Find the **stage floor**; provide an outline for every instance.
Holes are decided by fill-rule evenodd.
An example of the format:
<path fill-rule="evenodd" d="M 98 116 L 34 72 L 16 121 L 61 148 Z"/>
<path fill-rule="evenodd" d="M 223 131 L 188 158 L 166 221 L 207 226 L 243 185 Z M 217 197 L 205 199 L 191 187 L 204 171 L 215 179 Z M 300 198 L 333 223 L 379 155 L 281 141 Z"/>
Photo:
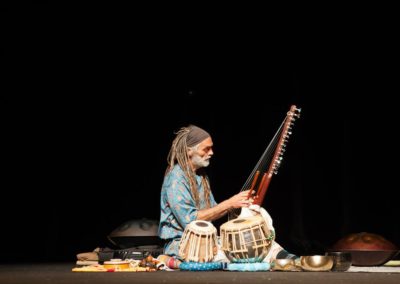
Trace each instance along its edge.
<path fill-rule="evenodd" d="M 379 284 L 400 283 L 400 273 L 350 272 L 237 272 L 223 271 L 201 272 L 175 271 L 170 272 L 166 271 L 146 272 L 74 272 L 70 271 L 75 267 L 75 263 L 44 263 L 40 264 L 0 264 L 0 284 L 17 283 L 28 283 L 32 284 L 39 283 L 72 283 L 76 284 L 83 283 L 116 283 L 120 284 L 125 283 L 144 283 L 169 283 L 173 284 L 182 283 L 209 283 L 244 283 L 249 284 L 264 283 L 321 283 L 325 284 L 334 283 L 364 283 Z"/>

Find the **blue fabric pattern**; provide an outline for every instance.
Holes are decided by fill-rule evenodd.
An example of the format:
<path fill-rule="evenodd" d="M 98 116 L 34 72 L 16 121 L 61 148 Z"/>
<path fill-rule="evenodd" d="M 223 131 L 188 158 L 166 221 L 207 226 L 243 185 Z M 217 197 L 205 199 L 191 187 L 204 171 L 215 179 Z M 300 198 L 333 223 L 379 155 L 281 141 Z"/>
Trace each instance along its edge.
<path fill-rule="evenodd" d="M 204 271 L 217 270 L 221 270 L 223 267 L 223 263 L 219 262 L 202 262 L 204 263 L 198 262 L 182 262 L 179 267 L 180 270 L 197 271 Z"/>
<path fill-rule="evenodd" d="M 166 240 L 166 243 L 164 247 L 164 254 L 174 256 L 178 256 L 180 239 L 186 226 L 191 222 L 197 219 L 197 211 L 206 208 L 206 201 L 204 198 L 204 189 L 201 183 L 201 176 L 196 176 L 200 200 L 200 208 L 196 208 L 195 202 L 191 194 L 189 183 L 179 165 L 175 165 L 173 169 L 165 176 L 162 187 L 161 194 L 161 214 L 158 234 L 160 238 Z M 211 192 L 210 197 L 210 204 L 212 208 L 217 205 Z"/>

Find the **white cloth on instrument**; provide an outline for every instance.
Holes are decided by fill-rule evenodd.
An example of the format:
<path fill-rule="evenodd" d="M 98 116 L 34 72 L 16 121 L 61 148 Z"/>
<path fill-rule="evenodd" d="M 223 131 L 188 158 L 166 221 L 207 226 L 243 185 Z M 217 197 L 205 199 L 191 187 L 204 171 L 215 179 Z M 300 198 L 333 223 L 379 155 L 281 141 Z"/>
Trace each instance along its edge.
<path fill-rule="evenodd" d="M 254 205 L 254 204 L 247 207 L 243 207 L 241 211 L 241 213 L 238 218 L 245 217 L 255 216 L 256 215 L 261 214 L 261 215 L 264 219 L 269 229 L 275 232 L 272 219 L 268 212 L 263 208 L 258 205 Z"/>

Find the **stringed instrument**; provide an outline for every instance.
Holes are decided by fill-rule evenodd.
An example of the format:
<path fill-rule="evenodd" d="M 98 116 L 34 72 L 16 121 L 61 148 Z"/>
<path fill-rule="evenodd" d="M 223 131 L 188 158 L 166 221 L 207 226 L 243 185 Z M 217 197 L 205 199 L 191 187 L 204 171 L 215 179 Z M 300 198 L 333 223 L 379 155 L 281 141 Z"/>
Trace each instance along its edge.
<path fill-rule="evenodd" d="M 253 204 L 257 205 L 261 207 L 272 178 L 272 177 L 278 173 L 278 170 L 282 162 L 284 153 L 289 139 L 292 134 L 292 129 L 297 118 L 300 118 L 300 114 L 301 110 L 294 105 L 292 105 L 287 113 L 278 130 L 264 152 L 240 191 L 242 191 L 250 189 L 248 198 L 253 198 Z M 241 212 L 234 209 L 229 212 L 229 219 L 237 218 Z"/>

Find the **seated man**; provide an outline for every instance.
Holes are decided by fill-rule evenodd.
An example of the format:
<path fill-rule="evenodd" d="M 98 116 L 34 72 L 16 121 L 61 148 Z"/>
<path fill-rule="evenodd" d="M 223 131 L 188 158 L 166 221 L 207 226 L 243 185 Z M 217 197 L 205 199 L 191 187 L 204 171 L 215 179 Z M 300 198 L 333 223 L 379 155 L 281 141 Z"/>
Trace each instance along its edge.
<path fill-rule="evenodd" d="M 162 187 L 161 196 L 161 211 L 159 229 L 159 234 L 160 238 L 165 240 L 164 252 L 165 254 L 179 258 L 179 243 L 185 228 L 191 221 L 198 220 L 213 221 L 225 215 L 231 210 L 236 208 L 249 207 L 252 201 L 248 199 L 249 191 L 243 191 L 217 204 L 210 189 L 209 180 L 204 170 L 209 165 L 213 152 L 213 142 L 208 132 L 194 125 L 181 128 L 176 134 L 176 136 L 172 143 L 168 157 L 168 163 Z M 276 258 L 296 258 L 296 256 L 287 252 L 278 243 L 274 242 L 268 256 L 268 260 Z M 215 261 L 221 261 L 221 253 L 219 253 Z"/>

